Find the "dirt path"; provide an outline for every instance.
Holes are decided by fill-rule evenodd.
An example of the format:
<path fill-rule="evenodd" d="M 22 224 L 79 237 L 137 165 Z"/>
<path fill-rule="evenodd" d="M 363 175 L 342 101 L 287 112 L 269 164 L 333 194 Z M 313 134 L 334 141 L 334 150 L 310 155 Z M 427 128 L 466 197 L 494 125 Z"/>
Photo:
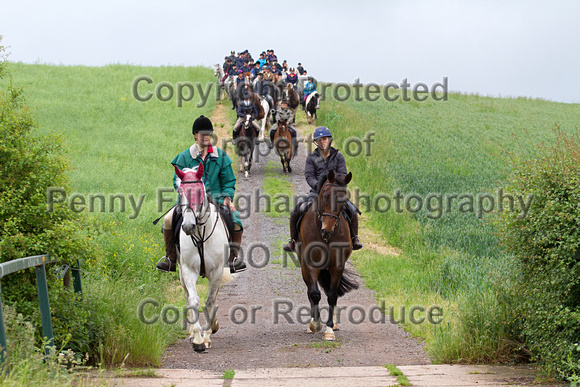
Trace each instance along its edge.
<path fill-rule="evenodd" d="M 281 367 L 380 366 L 385 364 L 408 365 L 431 364 L 422 344 L 398 327 L 390 323 L 387 316 L 385 323 L 372 323 L 367 312 L 377 303 L 371 291 L 364 286 L 340 299 L 338 305 L 346 308 L 341 315 L 340 330 L 336 332 L 337 341 L 330 344 L 324 341 L 321 334 L 306 334 L 306 325 L 298 322 L 297 309 L 301 306 L 308 306 L 307 292 L 299 270 L 290 259 L 285 266 L 281 254 L 281 243 L 288 238 L 288 220 L 265 212 L 266 199 L 260 199 L 260 211 L 256 211 L 256 192 L 263 194 L 264 175 L 275 173 L 277 178 L 285 180 L 294 187 L 295 195 L 308 193 L 308 187 L 304 179 L 304 165 L 307 155 L 305 146 L 301 146 L 297 157 L 292 161 L 293 173 L 287 176 L 283 175 L 279 157 L 268 151 L 266 144 L 260 144 L 261 154 L 269 153 L 253 165 L 250 179 L 238 178 L 236 195 L 251 195 L 253 209 L 250 216 L 243 220 L 245 232 L 242 246 L 246 254 L 251 245 L 264 244 L 270 253 L 269 259 L 261 248 L 256 248 L 251 256 L 253 264 L 234 281 L 223 286 L 218 297 L 218 316 L 221 328 L 213 337 L 213 348 L 202 354 L 194 353 L 188 339 L 182 340 L 167 350 L 163 360 L 163 368 L 210 370 L 215 371 Z M 212 118 L 214 123 L 227 123 L 222 127 L 217 124 L 218 135 L 222 138 L 231 132 L 224 105 L 219 104 Z M 361 309 L 367 314 L 362 323 L 348 320 L 348 311 L 352 312 L 352 320 L 359 319 Z M 315 130 L 313 126 L 308 127 L 302 126 L 300 137 Z M 288 310 L 291 306 L 290 321 L 277 311 Z M 326 305 L 325 295 L 320 305 Z"/>

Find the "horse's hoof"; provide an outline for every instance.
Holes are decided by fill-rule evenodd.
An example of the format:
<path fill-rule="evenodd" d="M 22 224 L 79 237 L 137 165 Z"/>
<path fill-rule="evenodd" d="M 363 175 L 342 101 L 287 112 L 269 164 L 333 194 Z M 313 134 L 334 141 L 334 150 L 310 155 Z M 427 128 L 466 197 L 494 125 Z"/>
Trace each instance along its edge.
<path fill-rule="evenodd" d="M 206 350 L 206 346 L 205 343 L 201 343 L 199 344 L 193 343 L 192 346 L 194 351 L 197 352 L 204 352 Z"/>
<path fill-rule="evenodd" d="M 204 345 L 206 349 L 210 349 L 212 345 L 211 342 L 205 342 Z"/>
<path fill-rule="evenodd" d="M 291 173 L 292 171 L 291 167 L 289 165 L 288 167 L 288 173 Z"/>
<path fill-rule="evenodd" d="M 219 329 L 219 324 L 217 320 L 212 324 L 212 334 L 215 334 Z"/>
<path fill-rule="evenodd" d="M 309 334 L 313 334 L 314 333 L 310 328 L 309 326 L 307 329 L 307 333 Z"/>
<path fill-rule="evenodd" d="M 335 341 L 335 336 L 333 332 L 326 332 L 324 335 L 324 340 L 329 341 Z"/>
<path fill-rule="evenodd" d="M 323 325 L 319 322 L 321 321 L 316 322 L 312 319 L 309 324 L 309 329 L 313 332 L 318 332 L 321 330 L 322 326 Z"/>
<path fill-rule="evenodd" d="M 333 331 L 339 331 L 339 325 L 336 323 L 334 323 L 333 328 L 332 327 Z"/>
<path fill-rule="evenodd" d="M 245 171 L 245 178 L 248 178 L 249 174 L 249 172 Z"/>

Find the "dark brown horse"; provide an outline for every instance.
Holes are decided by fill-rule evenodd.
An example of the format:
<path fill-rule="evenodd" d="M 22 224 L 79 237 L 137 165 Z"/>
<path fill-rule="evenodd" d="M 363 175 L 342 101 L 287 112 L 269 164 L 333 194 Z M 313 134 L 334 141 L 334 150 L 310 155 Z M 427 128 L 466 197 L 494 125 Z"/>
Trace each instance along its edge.
<path fill-rule="evenodd" d="M 244 172 L 244 176 L 248 179 L 253 160 L 253 156 L 258 134 L 252 124 L 252 119 L 250 115 L 246 115 L 244 120 L 240 127 L 239 134 L 237 141 L 237 152 L 239 159 L 240 172 Z"/>
<path fill-rule="evenodd" d="M 289 83 L 284 90 L 284 94 L 283 99 L 287 100 L 288 102 L 288 107 L 292 110 L 293 114 L 294 121 L 295 121 L 297 109 L 300 103 L 300 98 L 297 91 L 293 88 L 292 84 Z"/>
<path fill-rule="evenodd" d="M 342 175 L 336 174 L 331 170 L 327 178 L 323 177 L 318 184 L 318 198 L 306 213 L 300 225 L 299 242 L 297 248 L 303 278 L 308 290 L 308 296 L 311 307 L 311 318 L 307 332 L 318 332 L 321 328 L 319 303 L 321 296 L 318 284 L 322 287 L 327 296 L 329 308 L 327 327 L 323 339 L 330 341 L 335 340 L 334 330 L 339 328 L 334 321 L 336 304 L 339 297 L 359 286 L 349 270 L 345 269 L 345 265 L 352 251 L 350 229 L 342 211 L 346 201 L 346 187 L 352 178 L 352 174 Z"/>
<path fill-rule="evenodd" d="M 293 157 L 293 146 L 291 134 L 288 128 L 288 122 L 284 120 L 285 121 L 278 121 L 278 126 L 274 136 L 274 142 L 276 149 L 277 153 L 280 157 L 283 168 L 283 173 L 292 172 L 290 162 Z"/>

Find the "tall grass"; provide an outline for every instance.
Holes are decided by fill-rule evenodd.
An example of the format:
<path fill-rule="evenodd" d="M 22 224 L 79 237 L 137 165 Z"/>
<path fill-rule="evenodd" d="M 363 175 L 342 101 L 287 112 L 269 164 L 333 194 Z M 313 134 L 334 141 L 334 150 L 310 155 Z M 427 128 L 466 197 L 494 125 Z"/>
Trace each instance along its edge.
<path fill-rule="evenodd" d="M 84 212 L 94 226 L 91 231 L 98 247 L 96 258 L 82 263 L 85 297 L 98 311 L 94 317 L 104 329 L 99 335 L 99 350 L 93 362 L 108 366 L 123 364 L 129 366 L 160 365 L 161 357 L 167 346 L 183 334 L 181 323 L 166 325 L 159 321 L 154 324 L 144 324 L 137 316 L 137 306 L 145 299 L 155 299 L 160 307 L 148 312 L 159 314 L 164 305 L 174 305 L 181 309 L 183 296 L 177 275 L 157 272 L 154 264 L 165 254 L 160 224 L 153 226 L 152 221 L 169 209 L 176 197 L 170 192 L 163 194 L 171 201 L 160 206 L 157 194 L 160 188 L 172 189 L 173 168 L 170 163 L 175 156 L 194 142 L 190 127 L 199 114 L 209 116 L 215 105 L 215 96 L 211 94 L 205 106 L 199 107 L 201 100 L 196 87 L 194 99 L 178 107 L 175 94 L 172 100 L 164 102 L 155 97 L 155 87 L 160 81 L 171 84 L 176 94 L 178 82 L 200 83 L 204 88 L 215 80 L 211 69 L 196 67 L 145 67 L 122 65 L 112 65 L 100 67 L 30 65 L 16 63 L 11 66 L 13 83 L 23 88 L 31 109 L 36 112 L 40 133 L 53 132 L 63 133 L 73 168 L 70 172 L 72 191 L 67 193 L 67 200 L 76 192 L 88 200 L 93 195 L 102 194 L 105 199 L 105 208 L 102 213 L 99 200 L 93 213 L 88 213 L 88 202 Z M 148 102 L 137 101 L 133 96 L 132 87 L 135 78 L 144 75 L 150 77 L 154 84 L 140 83 L 139 94 L 154 93 Z M 137 201 L 143 196 L 143 203 L 138 215 L 128 202 L 131 196 Z M 112 193 L 125 199 L 125 212 L 121 211 L 121 198 L 117 199 L 110 210 Z M 203 280 L 200 289 L 203 297 Z"/>
<path fill-rule="evenodd" d="M 435 304 L 443 307 L 445 314 L 442 324 L 436 325 L 406 323 L 406 330 L 426 339 L 427 349 L 436 362 L 474 362 L 509 361 L 519 358 L 521 345 L 518 328 L 519 321 L 512 306 L 517 300 L 517 291 L 513 284 L 518 272 L 512 259 L 503 252 L 496 234 L 493 213 L 479 219 L 475 213 L 459 213 L 456 202 L 438 218 L 425 209 L 413 215 L 404 209 L 402 213 L 395 212 L 393 198 L 397 189 L 404 195 L 415 193 L 424 198 L 430 193 L 443 195 L 464 193 L 474 195 L 486 192 L 494 194 L 509 172 L 502 156 L 506 150 L 514 153 L 533 152 L 533 147 L 518 146 L 552 140 L 552 128 L 556 122 L 567 130 L 572 130 L 580 117 L 580 106 L 535 100 L 503 99 L 451 94 L 448 101 L 405 101 L 389 102 L 381 99 L 375 102 L 349 100 L 342 102 L 329 98 L 321 104 L 319 125 L 327 126 L 332 130 L 336 146 L 345 153 L 348 168 L 354 175 L 351 190 L 357 187 L 372 198 L 381 193 L 386 194 L 393 200 L 390 211 L 382 212 L 372 208 L 362 216 L 361 223 L 379 233 L 387 243 L 400 249 L 400 256 L 382 255 L 367 249 L 352 255 L 366 282 L 387 305 L 403 306 L 421 305 L 425 307 Z M 369 131 L 376 132 L 370 155 L 349 155 L 343 147 L 351 136 L 363 137 Z"/>

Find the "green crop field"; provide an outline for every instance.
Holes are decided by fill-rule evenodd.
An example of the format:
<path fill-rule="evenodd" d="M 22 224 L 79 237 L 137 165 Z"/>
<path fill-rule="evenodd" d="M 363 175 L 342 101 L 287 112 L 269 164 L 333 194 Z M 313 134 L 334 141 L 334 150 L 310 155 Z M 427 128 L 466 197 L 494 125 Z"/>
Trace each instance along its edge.
<path fill-rule="evenodd" d="M 425 341 L 434 362 L 491 362 L 516 360 L 521 343 L 516 335 L 518 319 L 510 305 L 517 290 L 512 284 L 518 272 L 511 257 L 504 253 L 496 233 L 497 194 L 509 172 L 508 154 L 533 154 L 536 143 L 553 141 L 552 127 L 557 123 L 565 132 L 573 131 L 580 120 L 580 106 L 536 100 L 491 98 L 471 95 L 450 94 L 447 101 L 355 101 L 353 97 L 343 103 L 329 97 L 322 101 L 317 124 L 328 126 L 334 134 L 334 145 L 345 153 L 348 169 L 354 173 L 350 189 L 363 212 L 361 223 L 369 235 L 379 235 L 375 244 L 392 246 L 397 254 L 385 253 L 370 246 L 353 254 L 353 260 L 368 286 L 375 290 L 378 300 L 392 306 L 397 320 L 405 319 L 405 328 Z M 87 293 L 101 298 L 109 327 L 101 353 L 104 364 L 158 365 L 165 347 L 183 333 L 180 325 L 142 324 L 135 314 L 140 300 L 151 297 L 163 305 L 183 305 L 178 277 L 160 275 L 153 270 L 155 262 L 164 254 L 160 227 L 151 223 L 172 205 L 168 201 L 159 212 L 158 188 L 172 188 L 171 158 L 192 144 L 191 123 L 199 114 L 210 115 L 215 107 L 215 91 L 207 92 L 206 86 L 215 80 L 211 69 L 195 67 L 146 67 L 115 65 L 100 67 L 27 65 L 11 64 L 13 85 L 23 88 L 27 101 L 37 118 L 40 133 L 61 133 L 72 168 L 70 172 L 71 187 L 66 188 L 67 201 L 76 193 L 87 202 L 77 205 L 95 225 L 95 238 L 99 247 L 95 259 L 84 263 Z M 412 324 L 409 313 L 412 306 L 443 308 L 442 322 Z M 203 91 L 193 87 L 194 100 L 178 102 L 179 83 L 202 84 Z M 137 87 L 138 99 L 151 92 L 149 101 L 139 101 L 133 94 L 134 81 L 144 75 L 153 82 L 141 81 Z M 361 155 L 357 151 L 355 137 L 359 138 Z M 495 197 L 494 207 L 486 194 Z M 155 88 L 165 82 L 158 95 Z M 398 210 L 396 196 L 401 196 Z M 93 199 L 93 213 L 88 210 Z M 405 306 L 405 316 L 398 313 Z M 165 197 L 175 199 L 170 192 Z M 125 211 L 120 210 L 124 199 Z"/>
<path fill-rule="evenodd" d="M 499 209 L 498 191 L 509 174 L 509 155 L 533 154 L 538 143 L 554 141 L 554 128 L 557 123 L 565 132 L 575 131 L 580 119 L 580 105 L 556 103 L 541 100 L 492 98 L 470 95 L 450 94 L 447 101 L 384 101 L 336 101 L 330 95 L 321 104 L 320 123 L 332 129 L 336 146 L 346 154 L 347 165 L 354 175 L 350 188 L 363 213 L 363 223 L 381 235 L 387 243 L 402 252 L 398 255 L 384 255 L 367 248 L 352 255 L 368 286 L 376 290 L 378 299 L 393 307 L 398 320 L 400 307 L 406 307 L 405 326 L 413 334 L 426 339 L 428 350 L 434 361 L 447 362 L 459 361 L 490 362 L 516 360 L 521 343 L 515 333 L 519 321 L 511 304 L 517 291 L 513 284 L 517 271 L 513 260 L 503 252 L 497 235 L 496 222 Z M 411 306 L 427 307 L 439 305 L 445 312 L 440 324 L 414 324 L 408 320 Z M 509 198 L 502 199 L 503 211 L 509 210 Z M 374 142 L 365 142 L 369 132 L 374 132 Z M 517 197 L 514 197 L 514 211 L 521 211 Z M 361 147 L 357 147 L 353 137 L 360 138 Z M 385 195 L 391 200 L 391 208 L 387 208 Z M 487 194 L 494 198 L 493 206 L 489 198 L 482 199 Z M 469 197 L 473 198 L 473 209 L 468 205 Z M 399 198 L 399 212 L 396 206 L 397 194 Z"/>

